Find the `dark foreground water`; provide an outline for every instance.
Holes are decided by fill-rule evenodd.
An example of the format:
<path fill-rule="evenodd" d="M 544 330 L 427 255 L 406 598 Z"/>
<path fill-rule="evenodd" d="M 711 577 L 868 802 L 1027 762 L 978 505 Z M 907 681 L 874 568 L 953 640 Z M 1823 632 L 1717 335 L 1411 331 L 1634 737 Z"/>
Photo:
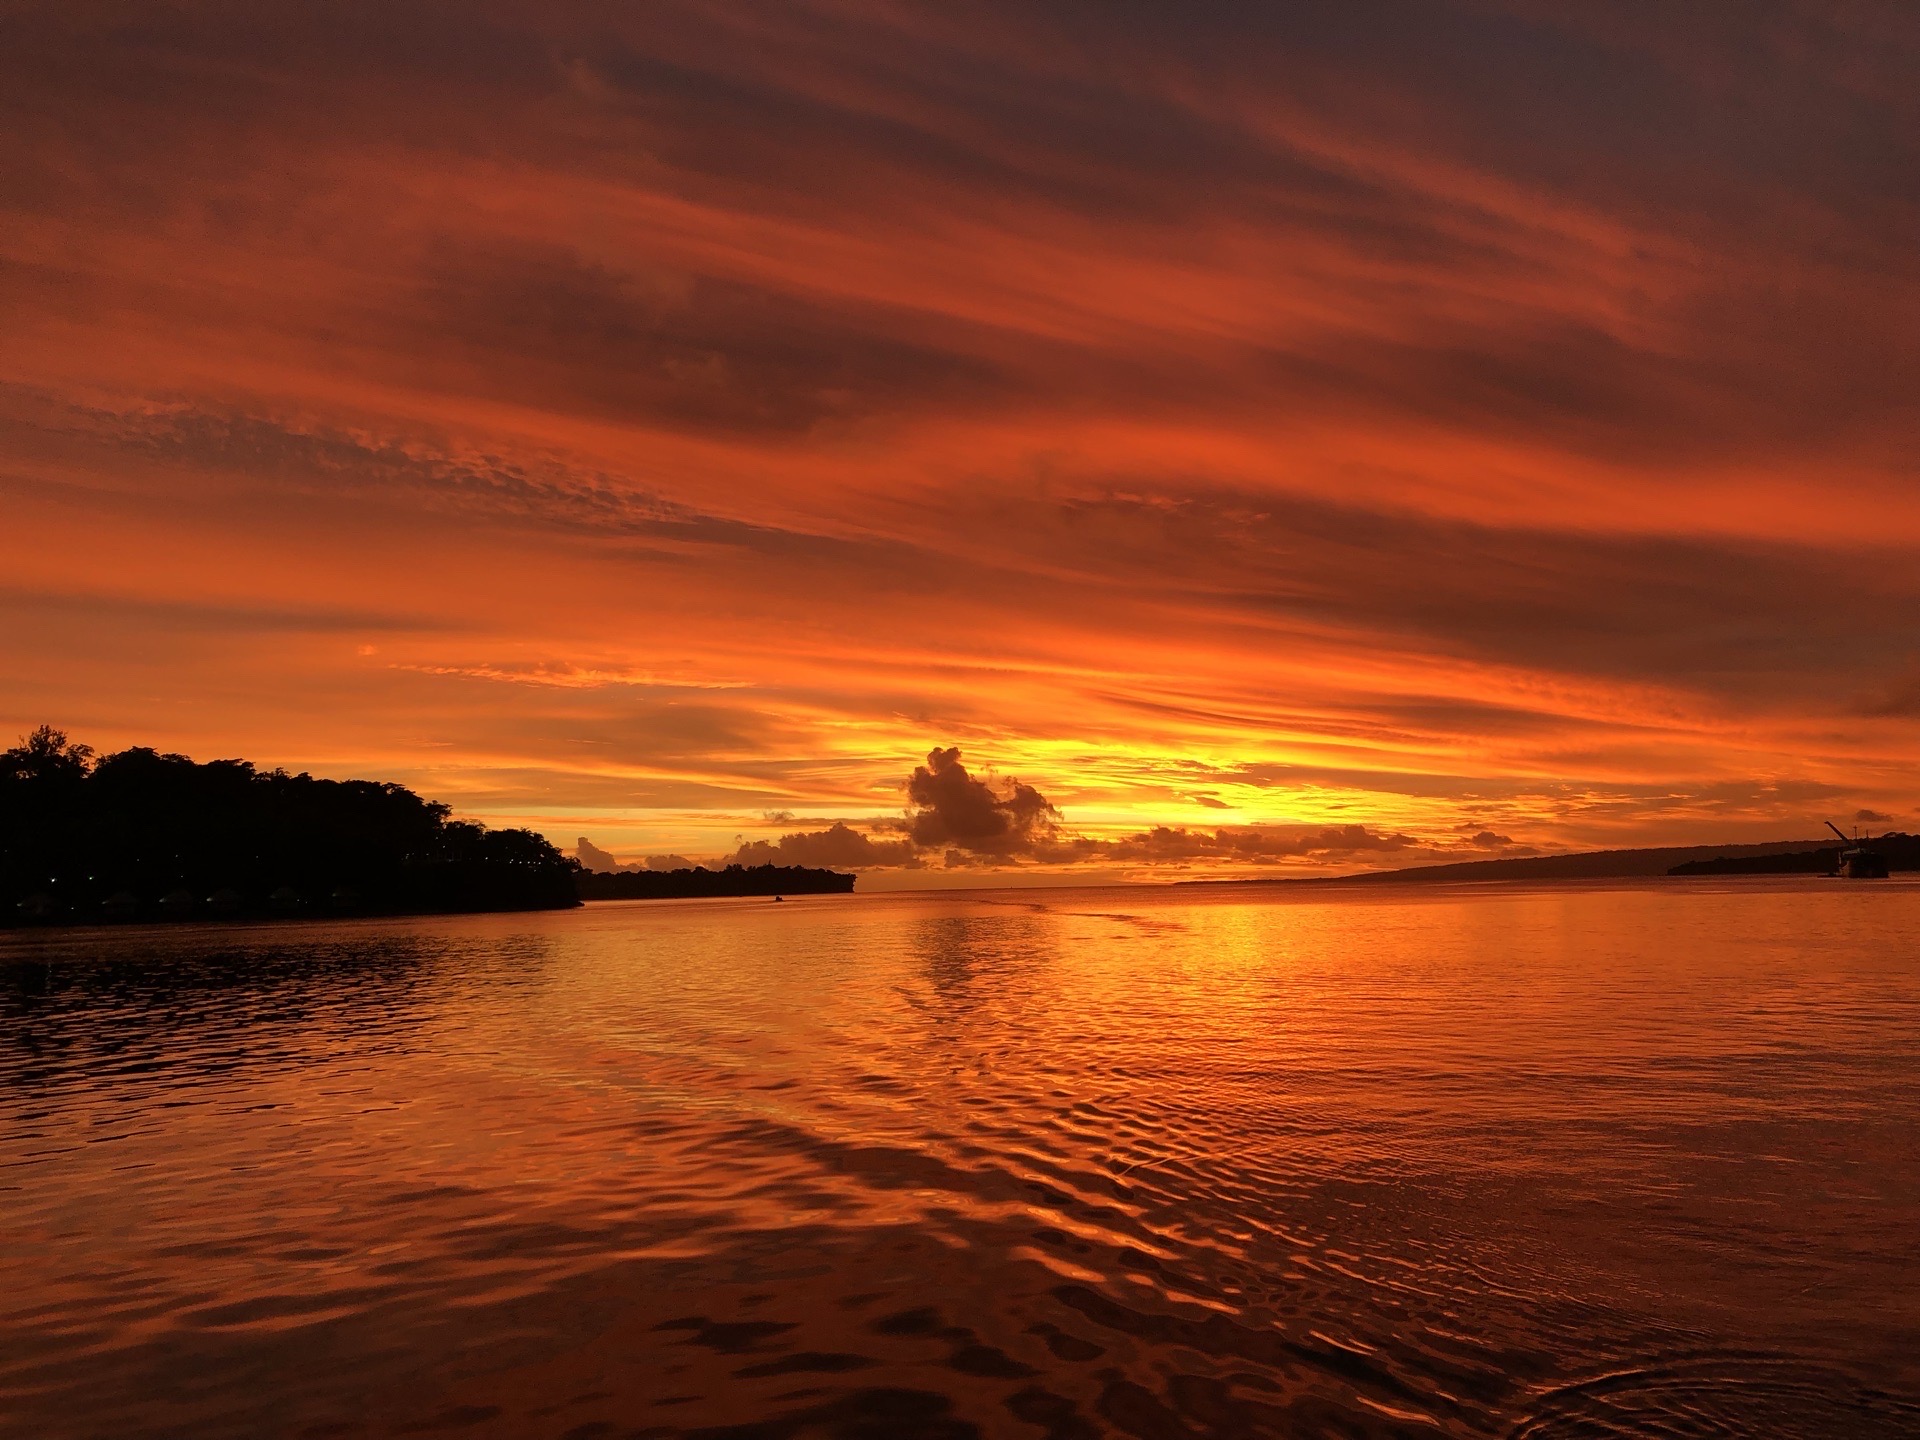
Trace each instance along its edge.
<path fill-rule="evenodd" d="M 1305 898 L 1134 891 L 607 905 L 573 913 L 233 929 L 102 931 L 0 937 L 0 1429 L 10 1436 L 1049 1436 L 1916 1436 L 1920 1421 L 1920 884 L 1755 881 L 1581 888 L 1490 887 Z"/>

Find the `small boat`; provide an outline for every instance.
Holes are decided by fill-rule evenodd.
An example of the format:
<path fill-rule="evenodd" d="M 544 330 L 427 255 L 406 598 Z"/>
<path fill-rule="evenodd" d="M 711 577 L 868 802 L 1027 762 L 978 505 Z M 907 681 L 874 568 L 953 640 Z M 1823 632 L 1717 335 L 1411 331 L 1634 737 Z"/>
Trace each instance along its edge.
<path fill-rule="evenodd" d="M 1850 838 L 1828 820 L 1827 826 L 1842 842 L 1845 847 L 1838 853 L 1834 875 L 1840 878 L 1858 879 L 1889 878 L 1889 867 L 1886 856 L 1870 848 L 1870 835 L 1865 842 L 1857 837 Z"/>

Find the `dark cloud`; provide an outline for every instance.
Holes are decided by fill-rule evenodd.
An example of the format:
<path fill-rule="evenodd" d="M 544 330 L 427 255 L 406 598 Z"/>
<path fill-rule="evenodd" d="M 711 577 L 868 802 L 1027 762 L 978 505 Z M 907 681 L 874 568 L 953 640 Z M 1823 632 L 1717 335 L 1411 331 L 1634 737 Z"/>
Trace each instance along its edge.
<path fill-rule="evenodd" d="M 1221 861 L 1242 864 L 1268 864 L 1286 860 L 1311 859 L 1324 862 L 1418 850 L 1422 843 L 1407 834 L 1385 833 L 1361 824 L 1327 827 L 1251 826 L 1225 827 L 1213 832 L 1159 825 L 1132 837 L 1087 843 L 1084 858 L 1143 864 L 1178 864 L 1199 861 Z"/>
<path fill-rule="evenodd" d="M 447 382 L 512 400 L 695 431 L 774 436 L 863 421 L 888 411 L 974 409 L 1009 403 L 1020 381 L 970 353 L 964 326 L 839 297 L 831 302 L 717 277 L 689 275 L 664 283 L 660 277 L 621 273 L 558 248 L 488 251 L 446 246 L 422 280 L 419 333 L 396 350 L 434 357 Z"/>
<path fill-rule="evenodd" d="M 464 626 L 441 617 L 327 605 L 291 606 L 268 603 L 222 603 L 100 593 L 54 593 L 0 586 L 0 615 L 7 625 L 20 627 L 22 633 L 53 634 L 69 627 L 98 635 L 104 630 L 131 636 L 154 631 L 186 632 L 197 635 L 428 635 L 456 633 Z"/>
<path fill-rule="evenodd" d="M 633 478 L 566 454 L 521 448 L 512 460 L 471 442 L 459 443 L 438 427 L 361 424 L 352 428 L 201 403 L 140 403 L 117 409 L 50 403 L 22 388 L 0 383 L 0 445 L 19 454 L 38 452 L 63 467 L 77 462 L 124 474 L 135 459 L 169 492 L 162 514 L 188 512 L 210 524 L 231 523 L 250 512 L 283 520 L 296 496 L 318 517 L 344 501 L 363 519 L 377 515 L 404 525 L 457 514 L 485 527 L 538 528 L 557 538 L 618 543 L 626 560 L 707 572 L 737 556 L 758 567 L 779 566 L 794 574 L 834 568 L 882 586 L 931 591 L 955 584 L 955 561 L 911 543 L 872 535 L 850 538 L 821 533 L 819 529 L 748 521 L 668 499 Z"/>
<path fill-rule="evenodd" d="M 1870 717 L 1905 719 L 1920 718 L 1920 665 L 1910 664 L 1902 674 L 1873 689 L 1854 704 L 1855 713 Z"/>
<path fill-rule="evenodd" d="M 716 550 L 738 551 L 782 586 L 800 587 L 823 566 L 862 576 L 865 585 L 934 599 L 962 589 L 981 599 L 1148 626 L 1154 610 L 1210 611 L 1217 624 L 1258 624 L 1280 619 L 1344 626 L 1365 640 L 1391 639 L 1435 651 L 1580 674 L 1665 679 L 1741 694 L 1897 664 L 1911 648 L 1911 636 L 1885 619 L 1920 604 L 1920 580 L 1901 552 L 1827 549 L 1785 541 L 1572 532 L 1375 510 L 1322 500 L 1116 476 L 1102 483 L 1107 493 L 1057 501 L 989 492 L 949 509 L 950 530 L 894 540 L 846 539 L 725 519 L 666 500 L 624 477 L 585 470 L 554 457 L 507 460 L 429 436 L 378 436 L 199 407 L 170 406 L 130 412 L 68 410 L 60 424 L 125 452 L 180 466 L 209 467 L 317 495 L 374 495 L 430 508 L 461 507 L 492 520 L 658 544 L 658 564 L 714 566 Z M 1567 729 L 1566 714 L 1454 697 L 1372 696 L 1366 710 L 1378 732 L 1537 736 Z M 1895 718 L 1920 714 L 1920 672 L 1907 671 L 1854 702 L 1857 713 Z M 408 628 L 407 619 L 368 614 L 366 628 Z M 1270 715 L 1216 715 L 1233 724 L 1265 725 Z M 974 536 L 992 537 L 990 558 L 974 553 Z M 1618 735 L 1622 721 L 1610 715 L 1592 726 Z M 299 622 L 262 612 L 263 626 Z M 1119 702 L 1148 709 L 1155 702 L 1127 695 Z"/>
<path fill-rule="evenodd" d="M 232 475 L 284 498 L 290 489 L 328 497 L 389 498 L 419 506 L 465 508 L 496 519 L 515 519 L 603 534 L 624 532 L 668 537 L 715 530 L 714 518 L 669 502 L 623 478 L 595 472 L 553 456 L 523 453 L 512 459 L 455 444 L 444 434 L 421 429 L 380 433 L 204 405 L 170 401 L 114 410 L 77 406 L 55 407 L 35 425 L 16 422 L 16 433 L 34 431 L 113 451 L 117 459 L 135 457 L 178 472 Z M 23 408 L 19 387 L 0 387 L 0 396 Z"/>
<path fill-rule="evenodd" d="M 1920 576 L 1899 546 L 1837 550 L 1783 539 L 1591 533 L 1380 511 L 1298 497 L 1219 492 L 1147 497 L 1134 490 L 1030 509 L 1001 533 L 1087 583 L 1136 588 L 1141 573 L 1156 576 L 1155 596 L 1188 613 L 1205 608 L 1219 625 L 1293 621 L 1397 639 L 1414 648 L 1571 673 L 1674 681 L 1736 693 L 1804 684 L 1813 672 L 1844 676 L 1898 661 L 1911 647 L 1911 634 L 1887 620 L 1920 604 Z M 1564 728 L 1566 715 L 1456 697 L 1378 696 L 1368 702 L 1368 713 L 1437 732 L 1520 735 Z M 1865 702 L 1870 714 L 1920 713 L 1920 677 L 1909 677 Z M 1620 717 L 1608 715 L 1604 728 L 1617 733 Z"/>
<path fill-rule="evenodd" d="M 1920 200 L 1920 110 L 1910 93 L 1916 29 L 1897 5 L 1852 5 L 1844 18 L 1777 4 L 1750 27 L 1674 21 L 1648 6 L 1603 23 L 1538 6 L 1374 4 L 1340 19 L 1235 5 L 1169 15 L 1131 6 L 1125 18 L 1063 0 L 1038 6 L 970 5 L 937 16 L 889 5 L 800 7 L 747 24 L 731 7 L 689 2 L 628 9 L 489 4 L 396 17 L 374 6 L 329 7 L 325 24 L 285 6 L 75 19 L 50 6 L 17 17 L 4 69 L 17 193 L 45 214 L 93 207 L 126 223 L 172 213 L 221 239 L 259 238 L 340 185 L 382 181 L 354 156 L 480 161 L 519 176 L 663 195 L 686 224 L 695 212 L 922 245 L 967 216 L 989 228 L 975 239 L 1064 250 L 1094 226 L 1117 254 L 1208 269 L 1207 235 L 1257 236 L 1277 267 L 1395 324 L 1235 326 L 1232 337 L 1099 341 L 971 317 L 927 294 L 895 299 L 746 280 L 692 244 L 605 244 L 576 224 L 539 238 L 495 215 L 430 214 L 396 238 L 367 220 L 326 230 L 370 276 L 352 312 L 288 322 L 323 338 L 345 317 L 358 339 L 354 362 L 417 383 L 708 432 L 782 437 L 877 415 L 1027 410 L 1038 401 L 1165 411 L 1417 418 L 1619 458 L 1775 455 L 1912 432 L 1918 366 L 1893 291 L 1912 297 L 1920 262 L 1888 238 L 1909 232 Z M 23 288 L 62 284 L 43 264 L 13 278 Z M 1607 277 L 1627 253 L 1641 284 Z"/>
<path fill-rule="evenodd" d="M 1870 822 L 1883 823 L 1895 821 L 1896 817 L 1891 814 L 1867 808 L 1862 808 L 1854 812 L 1853 819 L 1857 822 Z"/>
<path fill-rule="evenodd" d="M 922 863 L 910 841 L 877 840 L 839 821 L 822 830 L 786 834 L 773 841 L 757 840 L 741 845 L 725 862 L 751 866 L 766 864 L 858 869 L 915 866 Z"/>
<path fill-rule="evenodd" d="M 928 849 L 951 848 L 976 857 L 1014 858 L 1030 855 L 1054 841 L 1061 818 L 1052 804 L 1037 790 L 1016 780 L 999 781 L 972 776 L 962 762 L 958 747 L 931 750 L 924 765 L 916 767 L 907 781 L 908 800 L 907 833 L 913 845 Z"/>
<path fill-rule="evenodd" d="M 741 845 L 727 860 L 742 864 L 792 864 L 850 868 L 917 867 L 937 859 L 950 868 L 1037 860 L 1067 862 L 1082 858 L 1087 844 L 1062 835 L 1060 812 L 1036 789 L 1017 780 L 973 775 L 964 764 L 958 747 L 934 748 L 906 780 L 907 807 L 900 819 L 874 822 L 866 833 L 838 820 L 822 830 L 790 832 L 773 841 L 757 840 Z M 791 813 L 777 812 L 766 817 L 775 823 L 795 821 Z"/>

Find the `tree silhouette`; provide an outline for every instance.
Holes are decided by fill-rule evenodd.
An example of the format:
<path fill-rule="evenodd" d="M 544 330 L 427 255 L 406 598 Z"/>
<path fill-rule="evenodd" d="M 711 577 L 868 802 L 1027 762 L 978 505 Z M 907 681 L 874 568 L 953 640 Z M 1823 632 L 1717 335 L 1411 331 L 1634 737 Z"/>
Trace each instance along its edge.
<path fill-rule="evenodd" d="M 413 911 L 545 908 L 575 904 L 574 864 L 531 830 L 495 830 L 450 818 L 449 809 L 396 784 L 260 771 L 244 759 L 201 762 L 139 746 L 100 758 L 52 726 L 42 726 L 0 757 L 0 900 L 7 914 L 39 918 L 136 918 L 142 915 L 196 913 L 217 897 L 219 911 Z"/>
<path fill-rule="evenodd" d="M 21 783 L 62 783 L 83 779 L 91 767 L 94 753 L 91 747 L 71 742 L 65 732 L 48 725 L 42 725 L 22 739 L 21 744 L 6 751 L 0 758 L 9 779 Z"/>

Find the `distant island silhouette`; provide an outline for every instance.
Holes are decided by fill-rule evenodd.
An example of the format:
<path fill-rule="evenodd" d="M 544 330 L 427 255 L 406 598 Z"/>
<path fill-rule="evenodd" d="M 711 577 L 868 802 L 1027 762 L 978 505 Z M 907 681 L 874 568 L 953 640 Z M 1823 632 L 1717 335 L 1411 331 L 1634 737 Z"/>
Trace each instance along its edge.
<path fill-rule="evenodd" d="M 1846 847 L 1832 842 L 1822 846 L 1762 855 L 1726 856 L 1690 861 L 1673 867 L 1668 873 L 1678 876 L 1709 875 L 1834 874 L 1839 867 L 1840 857 Z M 1869 843 L 1872 851 L 1885 860 L 1887 872 L 1920 871 L 1920 837 L 1897 831 L 1874 837 Z"/>
<path fill-rule="evenodd" d="M 1236 880 L 1189 880 L 1181 884 L 1263 886 L 1314 885 L 1360 885 L 1391 882 L 1434 883 L 1509 880 L 1564 880 L 1703 875 L 1833 874 L 1840 847 L 1814 839 L 1759 843 L 1634 848 L 1455 862 L 1325 877 L 1260 877 Z M 1885 853 L 1893 871 L 1920 869 L 1920 837 L 1895 834 L 1875 839 L 1874 848 Z"/>

